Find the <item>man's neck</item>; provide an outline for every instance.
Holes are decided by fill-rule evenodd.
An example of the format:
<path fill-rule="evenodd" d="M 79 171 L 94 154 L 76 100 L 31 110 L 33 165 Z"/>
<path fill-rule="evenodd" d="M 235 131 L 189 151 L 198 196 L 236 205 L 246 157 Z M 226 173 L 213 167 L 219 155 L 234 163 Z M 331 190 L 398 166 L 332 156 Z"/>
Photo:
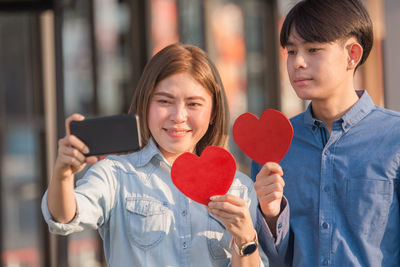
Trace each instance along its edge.
<path fill-rule="evenodd" d="M 332 129 L 332 125 L 334 121 L 340 118 L 350 110 L 359 99 L 359 98 L 355 90 L 349 90 L 348 93 L 344 94 L 339 97 L 332 98 L 324 100 L 312 100 L 312 107 L 313 115 L 316 119 L 320 120 L 324 123 L 330 134 Z"/>

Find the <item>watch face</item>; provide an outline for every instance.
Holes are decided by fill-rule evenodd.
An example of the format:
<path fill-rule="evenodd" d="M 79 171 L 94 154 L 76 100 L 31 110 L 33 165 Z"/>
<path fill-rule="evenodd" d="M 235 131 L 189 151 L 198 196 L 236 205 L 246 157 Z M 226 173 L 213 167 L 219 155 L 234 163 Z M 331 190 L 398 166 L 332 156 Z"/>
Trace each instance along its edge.
<path fill-rule="evenodd" d="M 243 255 L 249 255 L 253 253 L 257 249 L 257 245 L 254 243 L 250 244 L 247 247 L 243 248 L 242 253 L 243 251 Z"/>

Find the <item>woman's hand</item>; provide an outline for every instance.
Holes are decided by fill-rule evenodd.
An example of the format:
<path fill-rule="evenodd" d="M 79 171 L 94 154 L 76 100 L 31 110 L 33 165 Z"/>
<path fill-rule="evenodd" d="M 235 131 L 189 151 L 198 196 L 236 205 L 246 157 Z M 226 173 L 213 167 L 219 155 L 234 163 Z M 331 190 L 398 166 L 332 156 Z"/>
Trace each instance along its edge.
<path fill-rule="evenodd" d="M 71 121 L 80 121 L 84 119 L 83 115 L 78 114 L 74 114 L 67 118 L 65 123 L 66 129 L 66 133 L 65 137 L 59 140 L 58 145 L 58 154 L 54 170 L 53 177 L 57 177 L 60 179 L 71 177 L 74 173 L 78 172 L 83 169 L 87 162 L 89 164 L 94 164 L 97 160 L 96 156 L 85 157 L 84 153 L 85 154 L 89 152 L 88 147 L 79 139 L 75 136 L 70 134 L 70 126 Z"/>
<path fill-rule="evenodd" d="M 239 246 L 254 241 L 256 237 L 256 233 L 247 203 L 242 199 L 236 196 L 228 194 L 221 196 L 215 196 L 211 197 L 207 209 L 208 211 L 222 221 L 226 228 L 232 236 L 234 242 Z M 231 267 L 244 266 L 260 266 L 260 258 L 258 250 L 247 256 L 241 256 L 233 250 Z"/>
<path fill-rule="evenodd" d="M 247 203 L 242 199 L 236 196 L 227 194 L 222 196 L 215 196 L 211 197 L 207 209 L 208 211 L 222 221 L 226 228 L 231 234 L 237 244 L 242 244 L 254 241 L 255 235 L 255 231 L 249 209 Z"/>

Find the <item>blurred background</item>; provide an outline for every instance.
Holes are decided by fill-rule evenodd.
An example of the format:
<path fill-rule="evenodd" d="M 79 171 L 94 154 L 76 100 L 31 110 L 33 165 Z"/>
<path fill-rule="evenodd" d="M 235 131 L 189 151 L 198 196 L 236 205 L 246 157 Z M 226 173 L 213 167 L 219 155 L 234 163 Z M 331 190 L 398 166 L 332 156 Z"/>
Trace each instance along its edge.
<path fill-rule="evenodd" d="M 170 43 L 179 42 L 194 44 L 206 50 L 220 71 L 228 96 L 232 122 L 241 114 L 248 111 L 258 116 L 268 107 L 280 110 L 289 117 L 303 111 L 307 104 L 297 98 L 291 87 L 286 74 L 285 53 L 278 45 L 279 28 L 286 13 L 297 1 L 281 0 L 73 0 L 0 0 L 0 244 L 1 266 L 12 267 L 64 266 L 77 267 L 94 267 L 105 266 L 101 240 L 96 232 L 89 231 L 65 237 L 50 235 L 40 212 L 40 202 L 48 182 L 57 151 L 57 141 L 65 132 L 64 119 L 75 111 L 91 117 L 126 113 L 137 82 L 148 59 L 159 50 Z M 374 21 L 375 41 L 374 48 L 366 64 L 356 72 L 356 88 L 367 88 L 377 105 L 400 111 L 400 92 L 397 87 L 400 65 L 400 31 L 400 0 L 363 0 Z M 231 139 L 230 150 L 234 155 L 240 170 L 249 174 L 250 160 L 240 152 Z"/>

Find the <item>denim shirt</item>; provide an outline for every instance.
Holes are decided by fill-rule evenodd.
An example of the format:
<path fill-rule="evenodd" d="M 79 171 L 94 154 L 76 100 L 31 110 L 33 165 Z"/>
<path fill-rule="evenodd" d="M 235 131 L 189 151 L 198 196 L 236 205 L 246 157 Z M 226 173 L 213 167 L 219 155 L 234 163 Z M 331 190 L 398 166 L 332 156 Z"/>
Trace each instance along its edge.
<path fill-rule="evenodd" d="M 288 152 L 280 164 L 283 168 L 285 181 L 284 194 L 286 198 L 283 202 L 286 206 L 278 218 L 275 241 L 260 212 L 259 220 L 262 230 L 259 236 L 260 244 L 269 257 L 271 266 L 400 266 L 400 208 L 399 203 L 400 189 L 400 114 L 375 106 L 366 91 L 358 91 L 360 99 L 344 116 L 334 122 L 330 136 L 322 122 L 313 118 L 310 104 L 307 111 L 291 119 L 294 130 L 293 142 Z M 253 162 L 252 174 L 253 180 L 262 166 Z"/>
<path fill-rule="evenodd" d="M 172 182 L 170 174 L 171 166 L 160 153 L 152 139 L 149 144 L 138 152 L 119 156 L 110 156 L 100 161 L 90 168 L 83 178 L 76 183 L 75 194 L 77 205 L 77 213 L 73 221 L 67 224 L 61 224 L 52 220 L 47 204 L 47 191 L 42 199 L 42 212 L 51 232 L 57 234 L 66 235 L 86 229 L 98 229 L 104 243 L 105 255 L 108 265 L 113 267 L 132 266 L 230 266 L 232 252 L 229 246 L 231 236 L 222 223 L 215 217 L 209 214 L 204 205 L 192 201 L 180 192 Z M 256 223 L 256 212 L 257 200 L 251 179 L 238 171 L 228 193 L 241 197 L 248 203 L 254 224 Z"/>

